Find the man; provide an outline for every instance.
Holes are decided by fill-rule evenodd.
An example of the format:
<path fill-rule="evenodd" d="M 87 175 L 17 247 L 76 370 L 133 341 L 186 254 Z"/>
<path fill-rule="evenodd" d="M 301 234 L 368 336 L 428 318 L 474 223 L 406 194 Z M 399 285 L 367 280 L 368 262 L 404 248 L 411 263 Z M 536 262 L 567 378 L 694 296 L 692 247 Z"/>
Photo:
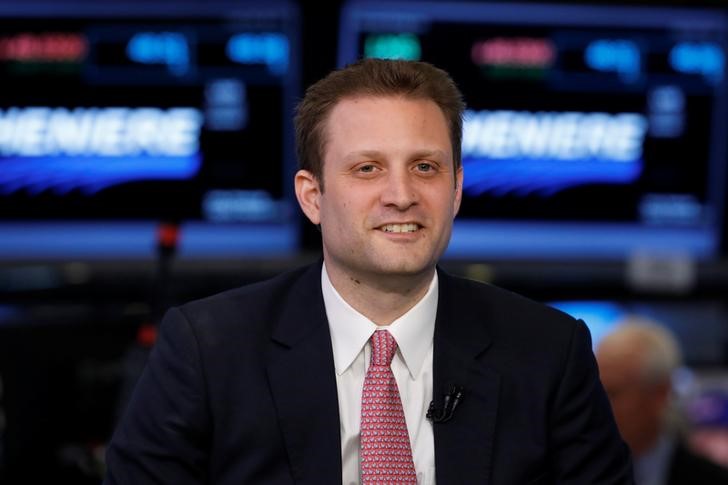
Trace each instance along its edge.
<path fill-rule="evenodd" d="M 446 73 L 423 62 L 365 60 L 333 73 L 309 88 L 296 113 L 296 135 L 300 169 L 295 178 L 296 195 L 306 216 L 322 230 L 323 262 L 256 284 L 170 310 L 161 327 L 159 340 L 109 449 L 107 483 L 234 484 L 434 483 L 445 484 L 631 484 L 631 462 L 617 430 L 596 369 L 586 325 L 556 311 L 494 287 L 455 278 L 435 268 L 449 241 L 453 219 L 460 205 L 463 174 L 460 162 L 463 105 L 460 92 Z"/>
<path fill-rule="evenodd" d="M 672 397 L 672 374 L 681 364 L 681 354 L 677 342 L 667 329 L 654 322 L 639 317 L 629 316 L 600 342 L 596 352 L 601 379 L 610 399 L 620 432 L 631 449 L 635 460 L 635 477 L 638 485 L 697 485 L 728 484 L 728 471 L 691 452 L 682 440 Z"/>

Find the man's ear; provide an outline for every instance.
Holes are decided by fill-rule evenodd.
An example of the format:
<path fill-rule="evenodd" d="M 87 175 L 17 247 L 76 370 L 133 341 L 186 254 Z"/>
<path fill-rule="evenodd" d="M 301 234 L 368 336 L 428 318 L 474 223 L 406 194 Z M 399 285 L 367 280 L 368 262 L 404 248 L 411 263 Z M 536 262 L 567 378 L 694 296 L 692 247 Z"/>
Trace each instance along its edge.
<path fill-rule="evenodd" d="M 318 179 L 310 172 L 306 170 L 299 170 L 295 176 L 295 190 L 297 199 L 302 210 L 311 222 L 316 225 L 320 224 L 320 204 L 321 188 Z"/>
<path fill-rule="evenodd" d="M 464 174 L 462 165 L 457 170 L 455 180 L 455 195 L 453 203 L 454 203 L 454 209 L 453 213 L 456 215 L 458 212 L 461 204 L 462 196 L 463 178 Z"/>

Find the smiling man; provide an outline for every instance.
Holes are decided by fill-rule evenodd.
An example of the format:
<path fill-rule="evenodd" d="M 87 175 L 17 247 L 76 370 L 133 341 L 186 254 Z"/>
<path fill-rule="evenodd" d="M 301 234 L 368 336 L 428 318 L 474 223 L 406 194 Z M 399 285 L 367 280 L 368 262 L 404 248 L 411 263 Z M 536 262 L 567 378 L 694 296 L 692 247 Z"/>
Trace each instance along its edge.
<path fill-rule="evenodd" d="M 402 315 L 424 296 L 433 278 L 436 263 L 448 244 L 453 220 L 460 204 L 462 180 L 462 167 L 455 168 L 447 121 L 436 103 L 427 99 L 413 99 L 394 94 L 385 97 L 357 96 L 341 100 L 331 111 L 325 132 L 326 148 L 320 173 L 304 169 L 296 175 L 296 189 L 301 206 L 311 221 L 321 225 L 326 271 L 333 285 L 346 302 L 377 324 L 388 325 Z"/>
<path fill-rule="evenodd" d="M 460 161 L 463 103 L 457 87 L 446 73 L 426 63 L 368 59 L 334 72 L 309 88 L 296 114 L 296 139 L 300 168 L 295 178 L 296 195 L 306 216 L 322 230 L 323 262 L 259 283 L 169 310 L 161 327 L 159 340 L 109 448 L 107 483 L 234 484 L 358 484 L 632 484 L 629 454 L 617 431 L 597 370 L 585 324 L 559 312 L 498 288 L 453 277 L 436 268 L 450 238 L 452 223 L 460 205 L 463 174 Z"/>

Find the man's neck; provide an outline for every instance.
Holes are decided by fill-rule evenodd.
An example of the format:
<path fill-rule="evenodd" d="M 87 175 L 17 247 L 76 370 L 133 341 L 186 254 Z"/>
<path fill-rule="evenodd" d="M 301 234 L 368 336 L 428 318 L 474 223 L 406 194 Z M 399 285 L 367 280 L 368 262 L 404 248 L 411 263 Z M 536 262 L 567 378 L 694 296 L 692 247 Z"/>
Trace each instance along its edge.
<path fill-rule="evenodd" d="M 416 275 L 393 275 L 384 277 L 380 275 L 356 274 L 338 268 L 334 266 L 326 266 L 326 271 L 333 287 L 349 305 L 376 324 L 381 325 L 388 325 L 414 307 L 426 294 L 432 281 L 435 272 L 435 268 Z"/>
<path fill-rule="evenodd" d="M 654 426 L 651 426 L 649 431 L 646 431 L 641 437 L 640 441 L 632 440 L 631 446 L 631 450 L 634 457 L 638 458 L 650 453 L 660 441 L 664 434 L 660 427 L 659 422 L 654 422 Z"/>

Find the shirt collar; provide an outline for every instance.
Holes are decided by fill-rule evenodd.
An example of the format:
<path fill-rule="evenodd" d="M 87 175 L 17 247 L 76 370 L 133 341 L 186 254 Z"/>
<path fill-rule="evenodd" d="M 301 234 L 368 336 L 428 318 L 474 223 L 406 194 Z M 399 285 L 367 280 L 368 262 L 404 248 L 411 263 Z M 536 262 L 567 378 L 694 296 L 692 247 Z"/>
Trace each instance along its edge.
<path fill-rule="evenodd" d="M 324 263 L 322 267 L 321 280 L 323 297 L 331 334 L 336 374 L 342 375 L 359 354 L 376 330 L 383 328 L 375 324 L 348 304 L 335 289 L 330 281 Z M 438 281 L 437 272 L 435 272 L 428 291 L 416 305 L 385 328 L 390 331 L 396 340 L 405 364 L 412 378 L 416 378 L 432 345 L 438 300 Z"/>

